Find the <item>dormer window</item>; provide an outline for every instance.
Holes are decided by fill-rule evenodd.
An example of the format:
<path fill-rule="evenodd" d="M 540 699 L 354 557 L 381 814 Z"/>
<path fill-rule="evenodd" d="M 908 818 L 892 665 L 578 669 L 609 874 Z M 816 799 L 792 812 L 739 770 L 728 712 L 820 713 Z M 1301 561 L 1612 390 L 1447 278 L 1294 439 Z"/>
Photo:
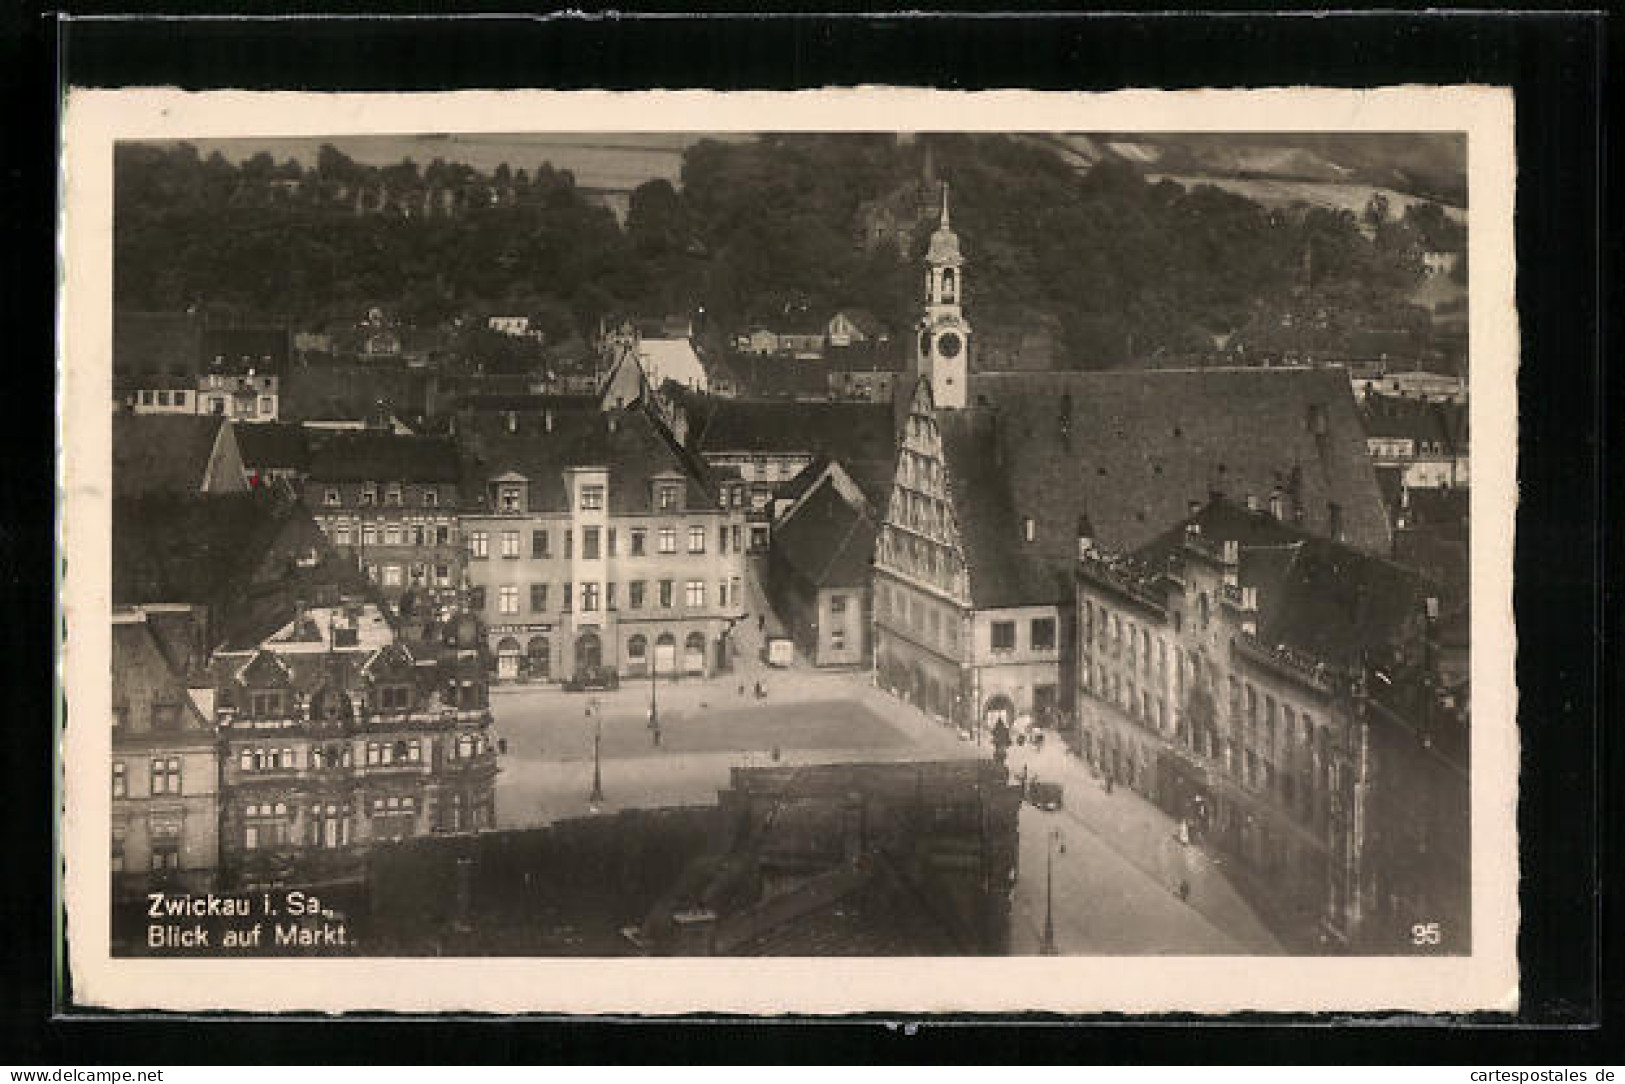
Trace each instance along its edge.
<path fill-rule="evenodd" d="M 604 486 L 600 484 L 587 484 L 581 488 L 581 509 L 590 511 L 601 510 L 604 505 Z"/>
<path fill-rule="evenodd" d="M 338 506 L 341 502 L 340 490 L 335 487 L 326 487 L 324 493 L 324 504 L 327 506 Z"/>
<path fill-rule="evenodd" d="M 432 488 L 425 488 L 422 493 L 422 503 L 424 507 L 438 507 L 438 491 Z"/>
<path fill-rule="evenodd" d="M 657 505 L 660 510 L 665 511 L 677 509 L 680 488 L 676 484 L 662 483 L 657 486 Z"/>
<path fill-rule="evenodd" d="M 504 512 L 520 512 L 522 504 L 522 486 L 515 484 L 504 484 L 499 487 L 499 509 Z"/>
<path fill-rule="evenodd" d="M 403 502 L 403 489 L 401 483 L 393 483 L 388 488 L 386 498 L 386 503 L 395 506 L 400 506 Z"/>
<path fill-rule="evenodd" d="M 405 712 L 409 706 L 409 688 L 404 685 L 388 685 L 379 688 L 379 710 L 388 713 Z"/>
<path fill-rule="evenodd" d="M 359 501 L 362 506 L 370 506 L 376 504 L 377 494 L 377 490 L 375 484 L 368 482 L 363 485 L 360 492 Z"/>

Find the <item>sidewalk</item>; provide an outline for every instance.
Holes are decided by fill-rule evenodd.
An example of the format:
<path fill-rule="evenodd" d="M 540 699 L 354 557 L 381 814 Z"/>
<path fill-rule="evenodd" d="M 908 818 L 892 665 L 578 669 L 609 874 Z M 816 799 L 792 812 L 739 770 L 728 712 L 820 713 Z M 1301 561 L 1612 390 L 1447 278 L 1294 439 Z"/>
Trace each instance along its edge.
<path fill-rule="evenodd" d="M 1006 761 L 1017 779 L 1024 765 L 1035 778 L 1064 785 L 1064 809 L 1075 822 L 1132 865 L 1164 885 L 1172 895 L 1182 879 L 1190 886 L 1187 904 L 1254 954 L 1279 954 L 1287 951 L 1233 884 L 1225 870 L 1223 859 L 1212 855 L 1199 846 L 1179 843 L 1173 819 L 1128 787 L 1118 786 L 1108 795 L 1101 779 L 1092 773 L 1086 763 L 1066 753 L 1063 742 L 1053 732 L 1048 734 L 1042 750 L 1035 752 L 1030 745 L 1012 745 Z"/>

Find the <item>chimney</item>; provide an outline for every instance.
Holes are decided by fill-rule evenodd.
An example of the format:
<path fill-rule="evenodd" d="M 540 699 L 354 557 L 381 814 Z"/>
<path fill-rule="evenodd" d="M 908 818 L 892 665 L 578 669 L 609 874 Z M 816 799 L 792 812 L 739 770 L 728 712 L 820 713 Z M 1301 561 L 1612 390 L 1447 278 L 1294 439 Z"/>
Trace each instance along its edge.
<path fill-rule="evenodd" d="M 544 431 L 548 433 L 553 433 L 554 418 L 552 409 L 549 409 L 544 412 Z"/>
<path fill-rule="evenodd" d="M 1193 518 L 1199 515 L 1202 509 L 1202 502 L 1195 500 L 1190 500 L 1188 503 L 1188 517 Z M 1192 524 L 1191 526 L 1198 528 L 1192 533 L 1200 533 L 1199 525 Z"/>
<path fill-rule="evenodd" d="M 618 415 L 612 411 L 606 415 L 608 432 L 613 435 L 618 431 Z"/>
<path fill-rule="evenodd" d="M 1084 560 L 1092 556 L 1094 551 L 1094 545 L 1093 528 L 1086 511 L 1079 515 L 1076 531 L 1078 558 Z"/>
<path fill-rule="evenodd" d="M 1239 542 L 1233 538 L 1222 541 L 1221 548 L 1221 554 L 1222 562 L 1227 566 L 1235 566 L 1239 564 Z"/>
<path fill-rule="evenodd" d="M 1249 492 L 1246 497 L 1246 508 L 1251 513 L 1255 513 L 1259 511 L 1257 496 Z"/>
<path fill-rule="evenodd" d="M 517 433 L 518 429 L 518 419 L 516 411 L 510 410 L 506 412 L 506 423 L 507 431 L 511 434 Z"/>

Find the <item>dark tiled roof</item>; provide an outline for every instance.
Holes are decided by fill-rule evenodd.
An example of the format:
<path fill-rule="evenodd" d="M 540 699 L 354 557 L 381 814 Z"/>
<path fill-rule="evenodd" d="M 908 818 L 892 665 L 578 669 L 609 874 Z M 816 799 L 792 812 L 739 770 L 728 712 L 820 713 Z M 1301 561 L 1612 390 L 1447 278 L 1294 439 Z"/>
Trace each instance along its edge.
<path fill-rule="evenodd" d="M 862 509 L 854 507 L 845 500 L 831 481 L 824 479 L 793 516 L 774 529 L 772 544 L 789 566 L 815 587 L 858 587 L 868 584 L 877 526 Z"/>
<path fill-rule="evenodd" d="M 291 337 L 286 328 L 211 328 L 204 332 L 202 341 L 203 363 L 205 368 L 212 368 L 218 363 L 225 371 L 239 371 L 251 368 L 281 374 L 287 371 Z"/>
<path fill-rule="evenodd" d="M 1212 544 L 1231 539 L 1240 543 L 1239 583 L 1258 588 L 1258 639 L 1267 644 L 1288 646 L 1340 667 L 1357 667 L 1363 652 L 1374 651 L 1394 642 L 1423 611 L 1425 598 L 1439 595 L 1439 589 L 1405 566 L 1308 533 L 1262 512 L 1252 512 L 1228 500 L 1215 500 L 1134 554 L 1147 567 L 1162 567 L 1183 542 L 1188 522 L 1200 525 L 1200 537 Z"/>
<path fill-rule="evenodd" d="M 1461 425 L 1457 418 L 1465 419 L 1465 410 L 1458 406 L 1425 402 L 1420 400 L 1368 393 L 1361 409 L 1361 419 L 1367 436 L 1381 438 L 1409 438 L 1419 443 L 1426 442 L 1440 443 L 1447 448 L 1453 447 L 1453 437 Z"/>
<path fill-rule="evenodd" d="M 1439 528 L 1451 535 L 1465 540 L 1469 520 L 1470 490 L 1466 488 L 1412 488 L 1407 493 L 1406 519 L 1410 525 Z"/>
<path fill-rule="evenodd" d="M 905 348 L 901 341 L 882 343 L 870 341 L 844 346 L 833 346 L 827 349 L 825 359 L 828 368 L 834 372 L 902 372 L 906 366 Z"/>
<path fill-rule="evenodd" d="M 181 497 L 159 495 L 114 501 L 112 542 L 112 583 L 114 604 L 193 603 L 211 607 L 209 620 L 213 644 L 254 642 L 287 621 L 300 597 L 310 602 L 320 590 L 355 591 L 364 586 L 355 568 L 336 556 L 305 508 L 264 494 Z M 313 550 L 318 563 L 304 568 L 293 562 L 296 553 Z"/>
<path fill-rule="evenodd" d="M 775 356 L 764 356 L 745 353 L 736 353 L 729 356 L 727 363 L 743 394 L 768 399 L 826 400 L 830 397 L 829 364 L 823 360 L 798 360 Z"/>
<path fill-rule="evenodd" d="M 112 434 L 112 465 L 114 494 L 119 497 L 135 497 L 154 493 L 197 494 L 202 490 L 211 457 L 224 420 L 216 416 L 114 414 Z"/>
<path fill-rule="evenodd" d="M 528 479 L 532 511 L 568 511 L 563 471 L 568 467 L 601 466 L 609 468 L 610 510 L 614 515 L 652 512 L 650 481 L 658 474 L 678 474 L 687 481 L 686 503 L 689 508 L 714 506 L 705 468 L 674 443 L 664 429 L 640 407 L 612 412 L 590 407 L 551 412 L 551 430 L 547 413 L 515 415 L 500 414 L 460 414 L 458 430 L 463 457 L 465 508 L 479 508 L 486 499 L 485 486 L 490 479 L 509 471 Z"/>
<path fill-rule="evenodd" d="M 447 438 L 410 436 L 378 431 L 335 432 L 323 440 L 312 456 L 310 467 L 311 479 L 322 482 L 366 481 L 383 482 L 456 482 L 460 479 L 458 449 L 455 442 Z"/>
<path fill-rule="evenodd" d="M 1018 545 L 1020 516 L 1033 517 L 1038 535 L 1030 549 L 1042 558 L 1070 563 L 1074 555 L 1076 523 L 1086 511 L 1101 541 L 1132 550 L 1189 514 L 1191 505 L 1219 492 L 1239 501 L 1250 495 L 1266 502 L 1278 486 L 1303 511 L 1306 528 L 1329 533 L 1330 504 L 1339 505 L 1344 537 L 1352 544 L 1379 553 L 1390 546 L 1388 522 L 1346 374 L 1336 369 L 1206 369 L 1157 371 L 976 374 L 972 379 L 972 416 L 989 429 L 985 453 L 996 461 L 1013 514 L 1004 523 L 1004 546 Z"/>
<path fill-rule="evenodd" d="M 968 569 L 969 589 L 973 605 L 979 608 L 1062 602 L 1067 590 L 1064 575 L 1046 553 L 1021 540 L 1018 515 L 1007 473 L 996 452 L 992 426 L 969 410 L 938 413 L 944 455 L 949 473 L 955 518 Z M 1068 528 L 1069 553 L 1075 553 L 1075 524 Z"/>
<path fill-rule="evenodd" d="M 212 722 L 204 719 L 187 691 L 184 672 L 177 668 L 147 620 L 116 620 L 112 626 L 111 661 L 113 706 L 125 710 L 126 725 L 132 732 L 150 731 L 153 708 L 160 705 L 175 708 L 178 714 L 177 727 L 189 731 L 208 731 Z"/>
<path fill-rule="evenodd" d="M 689 414 L 689 446 L 702 453 L 741 452 L 826 454 L 839 461 L 895 461 L 896 450 L 890 405 L 847 402 L 782 402 L 728 399 L 685 393 L 678 397 Z"/>
<path fill-rule="evenodd" d="M 311 457 L 310 430 L 298 424 L 282 423 L 262 423 L 239 426 L 235 431 L 240 453 L 246 469 L 294 469 L 302 472 L 308 469 Z"/>
<path fill-rule="evenodd" d="M 113 321 L 113 366 L 116 373 L 155 372 L 193 374 L 199 370 L 203 327 L 201 318 L 191 313 L 148 312 L 115 310 Z"/>

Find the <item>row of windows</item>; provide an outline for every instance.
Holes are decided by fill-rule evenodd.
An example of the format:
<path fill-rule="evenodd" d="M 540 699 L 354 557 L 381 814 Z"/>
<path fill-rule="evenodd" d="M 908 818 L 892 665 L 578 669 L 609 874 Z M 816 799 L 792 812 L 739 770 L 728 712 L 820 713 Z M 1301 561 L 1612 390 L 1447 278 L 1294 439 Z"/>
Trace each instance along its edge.
<path fill-rule="evenodd" d="M 560 612 L 570 612 L 578 606 L 582 612 L 597 612 L 601 608 L 619 609 L 619 583 L 612 581 L 605 583 L 586 581 L 578 585 L 571 582 L 562 583 L 558 599 Z M 496 590 L 497 613 L 504 615 L 520 614 L 520 585 L 501 585 Z M 741 578 L 735 577 L 730 580 L 717 580 L 717 605 L 724 608 L 742 603 Z M 528 585 L 529 610 L 533 613 L 548 613 L 551 608 L 551 584 L 533 583 Z M 683 604 L 691 610 L 707 606 L 707 582 L 695 579 L 683 583 Z M 639 610 L 649 604 L 647 593 L 649 581 L 637 580 L 626 583 L 628 609 Z M 676 580 L 655 581 L 658 608 L 669 609 L 675 606 Z M 477 612 L 487 608 L 487 587 L 477 586 L 470 589 L 470 607 Z"/>
<path fill-rule="evenodd" d="M 149 793 L 153 795 L 182 795 L 182 770 L 180 757 L 152 757 L 149 762 Z M 115 799 L 128 797 L 128 766 L 123 760 L 113 761 L 112 770 L 112 795 Z"/>
<path fill-rule="evenodd" d="M 238 769 L 245 773 L 299 770 L 299 753 L 292 747 L 279 748 L 247 747 L 238 752 Z M 423 759 L 423 747 L 420 739 L 368 742 L 364 748 L 364 764 L 371 766 L 385 766 L 398 763 L 421 764 Z M 308 758 L 312 768 L 351 766 L 353 762 L 351 748 L 346 745 L 312 747 Z"/>
<path fill-rule="evenodd" d="M 589 526 L 581 529 L 581 558 L 588 560 L 618 556 L 618 529 Z M 718 525 L 717 546 L 719 553 L 738 552 L 742 550 L 742 527 L 736 525 Z M 534 559 L 548 559 L 554 556 L 551 531 L 544 529 L 531 531 L 529 556 Z M 497 533 L 501 557 L 516 560 L 522 556 L 522 535 L 518 530 L 505 530 Z M 663 556 L 679 553 L 679 529 L 673 525 L 656 529 L 657 552 Z M 708 529 L 701 524 L 687 527 L 686 553 L 703 555 L 707 550 Z M 483 560 L 491 555 L 491 534 L 483 529 L 469 532 L 469 550 L 472 557 Z M 647 555 L 648 529 L 633 528 L 628 531 L 628 556 L 638 557 Z M 559 531 L 562 556 L 568 560 L 574 557 L 575 532 L 570 527 Z"/>
<path fill-rule="evenodd" d="M 504 483 L 496 484 L 495 505 L 500 511 L 507 513 L 524 512 L 526 503 L 527 483 Z M 682 484 L 673 482 L 656 483 L 654 490 L 654 499 L 657 510 L 668 511 L 681 508 Z M 600 483 L 588 483 L 581 486 L 579 492 L 579 508 L 584 511 L 602 511 L 605 506 L 606 487 Z"/>
<path fill-rule="evenodd" d="M 381 504 L 400 507 L 410 504 L 422 507 L 439 507 L 441 494 L 437 488 L 425 486 L 407 486 L 401 483 L 391 483 L 384 489 L 381 501 L 378 486 L 370 482 L 362 485 L 358 493 L 358 503 L 362 506 L 375 506 Z M 342 490 L 335 486 L 325 486 L 323 500 L 324 506 L 335 507 L 342 504 Z"/>
<path fill-rule="evenodd" d="M 1092 669 L 1086 663 L 1079 671 L 1084 691 L 1119 708 L 1137 722 L 1166 736 L 1171 730 L 1181 744 L 1202 755 L 1223 761 L 1226 770 L 1249 787 L 1275 794 L 1292 809 L 1310 800 L 1317 764 L 1320 775 L 1336 774 L 1326 731 L 1316 730 L 1313 716 L 1309 712 L 1294 713 L 1290 707 L 1279 705 L 1283 721 L 1285 742 L 1277 747 L 1273 697 L 1265 697 L 1271 711 L 1262 744 L 1254 728 L 1244 720 L 1240 739 L 1224 736 L 1211 722 L 1195 726 L 1178 707 L 1171 710 L 1161 697 L 1097 663 Z M 1285 761 L 1286 770 L 1277 768 Z"/>
<path fill-rule="evenodd" d="M 155 702 L 150 705 L 149 724 L 153 731 L 171 731 L 179 728 L 181 717 L 181 705 L 173 702 Z M 126 704 L 113 707 L 113 722 L 115 727 L 124 727 L 128 725 L 129 708 Z"/>
<path fill-rule="evenodd" d="M 1029 649 L 1035 651 L 1050 651 L 1056 648 L 1057 627 L 1055 618 L 1032 618 L 1029 623 Z M 995 651 L 1013 651 L 1017 649 L 1016 622 L 1012 620 L 993 621 L 990 626 L 991 648 Z"/>
<path fill-rule="evenodd" d="M 443 563 L 437 563 L 431 567 L 423 563 L 400 564 L 396 563 L 376 563 L 363 561 L 363 567 L 369 580 L 387 587 L 400 587 L 404 586 L 421 587 L 431 585 L 441 587 L 454 586 L 451 565 Z"/>
<path fill-rule="evenodd" d="M 452 543 L 453 535 L 450 525 L 395 524 L 391 523 L 378 527 L 371 523 L 363 523 L 359 529 L 353 532 L 349 523 L 341 522 L 333 525 L 331 533 L 335 544 L 339 546 L 349 546 L 353 542 L 364 547 L 379 545 L 448 545 Z"/>
<path fill-rule="evenodd" d="M 931 645 L 945 647 L 949 652 L 957 653 L 960 645 L 960 616 L 957 610 L 914 595 L 904 589 L 893 589 L 885 583 L 877 584 L 876 607 L 878 618 L 895 617 L 897 623 L 905 625 L 914 637 Z"/>

